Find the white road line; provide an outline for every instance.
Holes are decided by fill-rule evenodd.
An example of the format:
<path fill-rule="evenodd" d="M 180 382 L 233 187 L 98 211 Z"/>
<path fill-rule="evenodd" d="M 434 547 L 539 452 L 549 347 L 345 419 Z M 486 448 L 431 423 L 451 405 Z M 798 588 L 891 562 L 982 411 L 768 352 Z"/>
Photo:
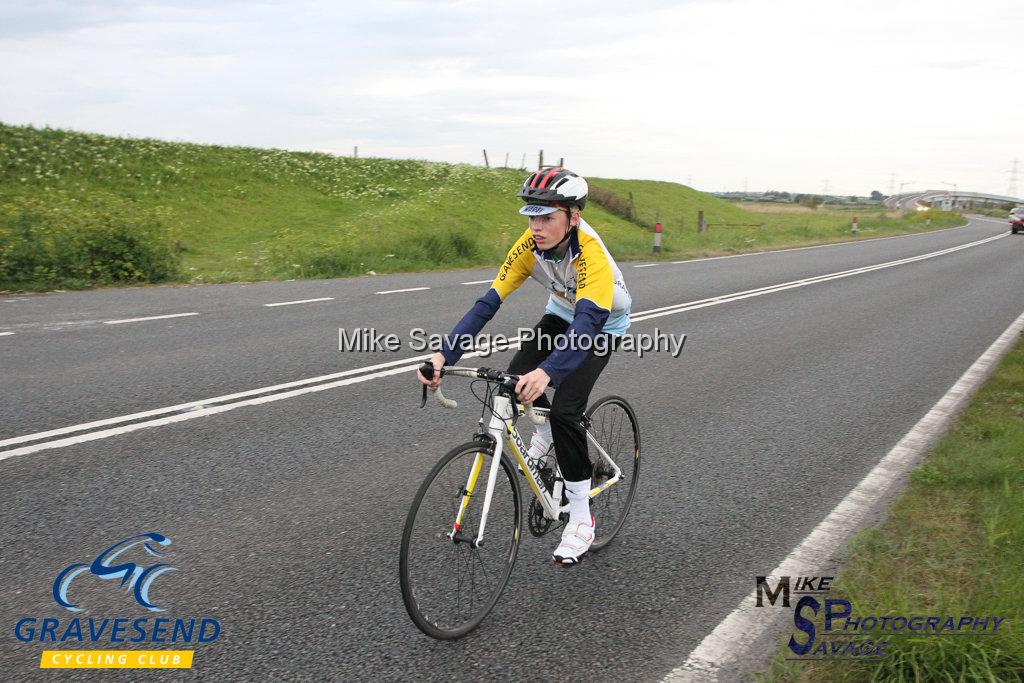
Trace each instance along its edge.
<path fill-rule="evenodd" d="M 334 300 L 334 297 L 323 297 L 321 298 L 317 298 L 284 302 L 262 304 L 266 307 L 272 307 L 292 305 L 316 302 L 329 301 Z"/>
<path fill-rule="evenodd" d="M 635 265 L 632 267 L 637 268 L 644 268 L 656 266 L 661 264 L 655 263 L 648 263 L 650 264 L 645 264 Z"/>
<path fill-rule="evenodd" d="M 296 381 L 111 418 L 0 440 L 0 447 L 39 440 L 137 420 L 189 410 L 187 415 L 198 417 L 223 411 L 227 406 L 205 407 L 263 394 L 273 395 L 229 404 L 230 406 L 259 404 L 365 380 L 414 369 L 430 355 L 423 355 Z M 934 257 L 1006 237 L 1008 232 L 999 235 L 956 247 L 897 261 L 765 287 L 707 299 L 637 312 L 633 317 L 634 322 L 716 305 L 799 287 Z M 152 426 L 179 421 L 184 418 L 177 415 L 66 439 L 42 443 L 7 451 L 0 451 L 0 460 L 45 449 L 56 448 Z M 370 372 L 374 370 L 383 371 L 362 377 L 331 382 L 337 379 Z M 479 352 L 472 352 L 462 357 L 474 357 Z M 518 337 L 508 339 L 510 343 L 518 342 Z M 283 393 L 274 393 L 285 389 L 294 389 Z M 106 436 L 94 437 L 94 433 Z"/>
<path fill-rule="evenodd" d="M 493 283 L 493 278 L 489 279 L 483 280 L 465 282 L 460 283 L 463 285 L 473 285 L 487 283 Z"/>
<path fill-rule="evenodd" d="M 870 514 L 900 488 L 907 473 L 949 427 L 974 393 L 1024 330 L 1024 314 L 1021 314 L 975 362 L 934 406 L 807 537 L 767 576 L 773 577 L 822 575 L 821 570 L 832 567 L 824 564 L 844 548 L 855 532 L 870 520 Z M 721 668 L 749 659 L 751 644 L 777 624 L 781 625 L 787 614 L 783 611 L 755 607 L 756 595 L 752 592 L 692 651 L 686 661 L 662 680 L 669 681 L 717 681 Z"/>
<path fill-rule="evenodd" d="M 317 383 L 374 370 L 429 359 L 429 355 L 407 358 L 330 374 L 214 397 L 189 402 L 117 417 L 104 419 L 17 437 L 10 438 L 0 441 L 0 447 L 42 439 L 146 418 L 165 414 L 189 410 L 199 407 L 222 403 L 244 398 Z"/>
<path fill-rule="evenodd" d="M 174 318 L 199 315 L 199 312 L 190 312 L 188 313 L 184 313 L 164 315 L 143 317 L 137 318 L 106 321 L 102 321 L 106 324 L 111 325 L 127 323 Z"/>
<path fill-rule="evenodd" d="M 939 251 L 884 263 L 769 286 L 697 301 L 672 305 L 635 314 L 630 318 L 634 323 L 649 319 L 745 299 L 819 283 L 920 261 L 951 253 L 1007 237 L 1009 233 L 1002 234 Z"/>
<path fill-rule="evenodd" d="M 161 426 L 221 413 L 241 407 L 265 404 L 303 395 L 402 373 L 418 368 L 422 361 L 429 359 L 431 354 L 373 366 L 399 365 L 386 370 L 294 390 L 206 408 L 199 408 L 202 402 L 188 403 L 198 409 L 182 412 L 161 418 L 88 433 L 0 452 L 0 461 L 16 456 L 93 441 L 152 427 Z M 3 441 L 0 445 L 21 441 L 35 440 L 36 434 Z M 509 348 L 518 348 L 519 337 L 508 338 Z M 484 350 L 465 353 L 462 358 L 482 356 Z M 365 371 L 370 368 L 362 368 L 337 374 L 348 374 Z M 125 420 L 113 418 L 102 422 L 111 423 Z M 151 413 L 168 412 L 165 408 Z M 64 430 L 79 431 L 72 427 Z"/>
<path fill-rule="evenodd" d="M 379 294 L 388 294 L 409 292 L 416 291 L 429 290 L 431 287 L 415 287 L 402 289 L 379 291 L 375 293 Z"/>
<path fill-rule="evenodd" d="M 1006 226 L 1008 229 L 1011 224 L 1008 219 L 1002 220 L 992 218 L 988 217 L 977 216 L 973 216 L 972 219 L 995 223 Z"/>
<path fill-rule="evenodd" d="M 7 336 L 15 334 L 14 332 L 0 332 L 0 336 Z"/>
<path fill-rule="evenodd" d="M 968 227 L 969 223 L 961 226 L 917 233 L 873 238 L 807 246 L 754 252 L 730 255 L 673 261 L 670 263 L 677 264 L 683 264 L 742 257 L 757 256 L 832 247 L 838 247 L 863 244 L 869 242 L 905 238 L 921 237 Z"/>

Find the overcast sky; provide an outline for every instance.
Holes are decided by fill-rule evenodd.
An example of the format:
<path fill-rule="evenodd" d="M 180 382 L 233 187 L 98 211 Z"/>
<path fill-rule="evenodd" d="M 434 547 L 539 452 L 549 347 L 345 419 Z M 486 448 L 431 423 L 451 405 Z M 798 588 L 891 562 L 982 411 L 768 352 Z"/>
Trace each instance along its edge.
<path fill-rule="evenodd" d="M 772 189 L 845 194 L 889 193 L 892 173 L 906 191 L 956 184 L 962 189 L 1006 194 L 1012 159 L 1021 158 L 1018 194 L 1024 194 L 1024 7 L 1022 0 L 792 0 L 588 1 L 220 2 L 76 2 L 1 0 L 0 5 L 0 122 L 43 125 L 119 135 L 350 154 L 357 144 L 361 155 L 482 163 L 481 148 L 487 148 L 492 163 L 536 164 L 538 150 L 585 175 L 673 180 L 705 190 Z"/>

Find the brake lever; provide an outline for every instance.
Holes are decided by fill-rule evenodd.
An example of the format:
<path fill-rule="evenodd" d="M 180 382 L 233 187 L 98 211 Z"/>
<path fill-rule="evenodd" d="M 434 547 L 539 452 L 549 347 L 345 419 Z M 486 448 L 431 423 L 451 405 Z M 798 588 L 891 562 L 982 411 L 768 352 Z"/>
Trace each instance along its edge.
<path fill-rule="evenodd" d="M 427 380 L 432 379 L 434 371 L 433 364 L 426 360 L 419 369 L 419 371 Z M 427 385 L 422 385 L 421 409 L 425 407 L 427 399 L 427 392 L 428 390 Z"/>
<path fill-rule="evenodd" d="M 433 378 L 435 370 L 433 365 L 430 361 L 426 361 L 419 367 L 419 372 L 428 380 Z M 421 408 L 425 407 L 427 401 L 428 385 L 422 385 L 421 404 Z M 444 377 L 444 370 L 440 369 L 440 376 Z"/>

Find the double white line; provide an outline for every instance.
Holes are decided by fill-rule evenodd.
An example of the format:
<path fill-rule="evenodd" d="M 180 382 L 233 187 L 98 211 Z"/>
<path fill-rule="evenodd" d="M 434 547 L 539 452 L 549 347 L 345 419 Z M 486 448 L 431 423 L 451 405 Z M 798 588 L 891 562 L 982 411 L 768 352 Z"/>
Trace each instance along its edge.
<path fill-rule="evenodd" d="M 1010 233 L 1003 233 L 998 235 L 962 245 L 921 255 L 863 267 L 788 282 L 687 303 L 682 303 L 637 313 L 631 316 L 632 322 L 639 322 L 654 318 L 764 295 L 874 271 L 926 260 L 983 244 L 1006 237 Z"/>
<path fill-rule="evenodd" d="M 1 440 L 0 447 L 29 444 L 0 452 L 0 460 L 41 451 L 102 439 L 147 428 L 161 426 L 221 413 L 247 406 L 254 406 L 407 372 L 414 369 L 429 358 L 428 354 L 211 398 Z M 1006 237 L 1008 233 L 998 235 L 958 246 L 917 256 L 710 298 L 647 310 L 633 314 L 632 321 L 636 322 L 732 302 L 925 260 L 988 243 Z M 464 359 L 483 355 L 484 349 L 464 354 Z M 508 339 L 512 348 L 518 345 L 519 336 Z"/>

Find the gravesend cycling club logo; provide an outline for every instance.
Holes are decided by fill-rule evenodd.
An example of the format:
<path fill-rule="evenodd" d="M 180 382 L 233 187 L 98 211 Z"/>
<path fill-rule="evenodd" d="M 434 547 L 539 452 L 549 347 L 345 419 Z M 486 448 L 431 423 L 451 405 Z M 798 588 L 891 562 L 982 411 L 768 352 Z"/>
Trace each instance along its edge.
<path fill-rule="evenodd" d="M 851 601 L 840 597 L 823 597 L 832 595 L 834 576 L 780 576 L 773 588 L 767 576 L 757 576 L 755 607 L 775 606 L 778 601 L 783 608 L 791 607 L 791 592 L 799 597 L 793 606 L 793 623 L 795 631 L 788 641 L 787 660 L 878 660 L 887 656 L 894 641 L 901 637 L 916 636 L 993 636 L 1005 622 L 1005 618 L 992 615 L 942 614 L 909 614 L 865 615 L 854 613 Z"/>
<path fill-rule="evenodd" d="M 114 543 L 98 554 L 89 562 L 73 562 L 59 571 L 50 587 L 52 598 L 63 609 L 75 614 L 89 611 L 86 602 L 75 597 L 76 591 L 83 595 L 86 581 L 109 585 L 112 590 L 121 590 L 125 594 L 124 609 L 143 607 L 151 613 L 162 613 L 168 610 L 154 598 L 154 584 L 158 578 L 179 569 L 163 559 L 173 541 L 161 533 L 147 532 L 130 536 Z M 159 646 L 166 644 L 207 644 L 216 641 L 221 631 L 219 620 L 210 617 L 104 616 L 74 617 L 70 619 L 27 616 L 19 619 L 14 628 L 14 638 L 23 643 L 89 643 L 95 645 L 141 644 Z M 159 649 L 108 650 L 104 649 L 76 650 L 43 650 L 40 662 L 40 668 L 191 668 L 194 650 Z"/>
<path fill-rule="evenodd" d="M 114 565 L 120 555 L 134 547 L 141 545 L 150 556 L 163 557 L 156 547 L 170 546 L 171 539 L 157 533 L 143 533 L 118 542 L 99 554 L 91 564 L 78 563 L 70 565 L 59 574 L 53 584 L 53 597 L 59 605 L 71 611 L 83 611 L 80 607 L 69 602 L 67 593 L 73 578 L 87 571 L 102 580 L 111 580 L 120 579 L 120 586 L 132 591 L 135 599 L 139 604 L 152 611 L 161 612 L 165 610 L 151 603 L 148 596 L 149 589 L 154 580 L 163 573 L 174 571 L 175 567 L 159 562 L 144 568 L 133 562 L 124 562 Z"/>

